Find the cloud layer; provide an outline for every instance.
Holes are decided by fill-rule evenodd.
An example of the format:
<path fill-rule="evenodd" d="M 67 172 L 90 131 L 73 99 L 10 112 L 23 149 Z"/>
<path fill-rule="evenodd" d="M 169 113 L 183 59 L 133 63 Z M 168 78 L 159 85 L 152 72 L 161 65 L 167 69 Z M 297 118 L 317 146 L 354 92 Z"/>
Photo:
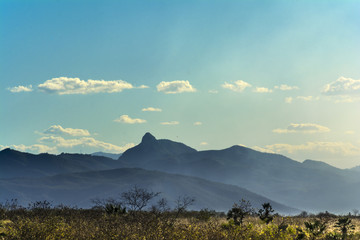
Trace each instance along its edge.
<path fill-rule="evenodd" d="M 160 112 L 163 110 L 159 108 L 149 107 L 147 108 L 143 108 L 142 111 L 156 112 Z"/>
<path fill-rule="evenodd" d="M 108 81 L 102 80 L 92 80 L 90 79 L 86 81 L 78 78 L 58 77 L 60 78 L 53 78 L 44 82 L 44 83 L 38 85 L 38 89 L 44 92 L 51 93 L 55 93 L 60 95 L 71 94 L 80 94 L 101 93 L 111 93 L 120 92 L 126 89 L 131 89 L 135 87 L 131 84 L 121 80 Z M 140 88 L 146 87 L 145 85 Z"/>
<path fill-rule="evenodd" d="M 322 91 L 323 94 L 331 96 L 338 95 L 360 95 L 360 79 L 356 80 L 351 78 L 346 78 L 342 76 L 335 81 L 325 85 Z"/>
<path fill-rule="evenodd" d="M 46 145 L 39 144 L 35 144 L 27 146 L 22 144 L 18 145 L 11 145 L 10 148 L 20 151 L 25 152 L 46 153 L 44 152 L 51 153 L 56 153 L 57 151 L 56 147 L 50 147 Z"/>
<path fill-rule="evenodd" d="M 178 80 L 174 81 L 167 82 L 163 81 L 161 82 L 157 85 L 157 91 L 159 92 L 163 92 L 167 94 L 174 94 L 186 92 L 196 92 L 196 89 L 186 80 Z"/>
<path fill-rule="evenodd" d="M 251 87 L 251 84 L 250 84 L 246 82 L 241 80 L 237 80 L 237 81 L 232 82 L 234 83 L 229 83 L 225 82 L 222 86 L 223 88 L 228 89 L 232 91 L 239 92 L 241 92 L 245 90 L 245 88 L 250 87 Z"/>
<path fill-rule="evenodd" d="M 55 135 L 60 135 L 77 136 L 90 136 L 90 134 L 88 130 L 82 129 L 64 128 L 62 126 L 58 125 L 54 125 L 50 127 L 43 132 L 44 134 Z"/>
<path fill-rule="evenodd" d="M 300 152 L 318 152 L 334 154 L 345 156 L 355 156 L 360 154 L 360 148 L 355 146 L 351 143 L 337 142 L 308 142 L 304 144 L 295 145 L 287 144 L 276 144 L 264 146 L 269 150 L 278 153 L 285 153 L 292 154 Z"/>
<path fill-rule="evenodd" d="M 18 85 L 20 86 L 16 86 L 14 87 L 8 88 L 9 91 L 13 93 L 24 92 L 29 92 L 33 91 L 32 86 L 33 85 L 26 86 Z"/>
<path fill-rule="evenodd" d="M 276 86 L 273 88 L 278 89 L 283 91 L 287 91 L 299 89 L 299 87 L 295 86 L 291 86 L 284 84 L 279 85 L 281 86 Z"/>
<path fill-rule="evenodd" d="M 123 115 L 113 121 L 127 124 L 137 124 L 146 123 L 146 120 L 141 119 L 137 118 L 132 118 L 127 115 Z"/>
<path fill-rule="evenodd" d="M 327 127 L 312 123 L 292 123 L 285 129 L 274 129 L 273 132 L 276 133 L 300 133 L 298 132 L 305 133 L 313 133 L 328 132 L 331 130 Z"/>
<path fill-rule="evenodd" d="M 291 104 L 293 100 L 293 98 L 291 97 L 286 97 L 284 101 L 285 101 L 285 103 Z"/>
<path fill-rule="evenodd" d="M 46 136 L 39 139 L 40 143 L 50 144 L 54 144 L 56 148 L 65 148 L 65 149 L 79 146 L 84 147 L 88 147 L 102 150 L 103 151 L 119 153 L 119 152 L 123 152 L 130 148 L 134 146 L 134 144 L 132 143 L 127 144 L 124 146 L 119 146 L 101 141 L 95 139 L 90 137 L 85 137 L 73 139 L 64 139 L 63 137 L 55 136 Z"/>
<path fill-rule="evenodd" d="M 159 124 L 166 125 L 177 125 L 180 123 L 177 121 L 169 121 L 167 122 L 162 122 Z"/>
<path fill-rule="evenodd" d="M 256 87 L 256 90 L 255 88 L 254 92 L 259 93 L 270 93 L 273 91 L 271 89 L 264 87 Z"/>
<path fill-rule="evenodd" d="M 311 101 L 315 99 L 315 98 L 312 97 L 314 96 L 298 96 L 295 98 L 305 101 Z"/>

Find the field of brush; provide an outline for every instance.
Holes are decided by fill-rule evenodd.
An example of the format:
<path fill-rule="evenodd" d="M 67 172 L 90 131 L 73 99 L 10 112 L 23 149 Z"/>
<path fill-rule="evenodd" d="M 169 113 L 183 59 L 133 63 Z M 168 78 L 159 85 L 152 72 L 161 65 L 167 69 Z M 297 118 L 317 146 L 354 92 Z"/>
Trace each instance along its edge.
<path fill-rule="evenodd" d="M 360 239 L 360 219 L 356 216 L 338 216 L 327 213 L 322 213 L 317 215 L 284 217 L 274 214 L 268 223 L 260 219 L 258 214 L 246 215 L 240 224 L 232 218 L 227 218 L 226 214 L 207 210 L 197 211 L 162 211 L 158 209 L 152 209 L 145 211 L 132 211 L 127 212 L 117 211 L 110 211 L 101 208 L 87 209 L 78 209 L 61 206 L 57 207 L 38 207 L 34 206 L 29 208 L 17 207 L 12 209 L 0 208 L 0 239 L 26 239 L 30 240 L 53 239 L 147 239 L 151 240 L 162 239 L 290 239 Z"/>

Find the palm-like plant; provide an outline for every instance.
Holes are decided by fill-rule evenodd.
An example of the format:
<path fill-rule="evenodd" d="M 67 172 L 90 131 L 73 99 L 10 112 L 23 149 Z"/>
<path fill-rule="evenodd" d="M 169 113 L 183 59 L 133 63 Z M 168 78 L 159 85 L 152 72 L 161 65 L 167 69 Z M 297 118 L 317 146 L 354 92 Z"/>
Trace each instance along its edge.
<path fill-rule="evenodd" d="M 347 217 L 340 217 L 336 223 L 335 222 L 335 227 L 339 229 L 341 231 L 342 235 L 342 240 L 345 240 L 347 238 L 348 232 L 355 229 L 355 227 L 352 223 L 351 219 Z"/>

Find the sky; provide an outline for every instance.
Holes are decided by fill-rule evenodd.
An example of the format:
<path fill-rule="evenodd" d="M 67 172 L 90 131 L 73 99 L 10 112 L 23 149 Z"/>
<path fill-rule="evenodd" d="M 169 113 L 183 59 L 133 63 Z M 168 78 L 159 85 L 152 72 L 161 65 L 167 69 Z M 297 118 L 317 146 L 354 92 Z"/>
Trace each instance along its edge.
<path fill-rule="evenodd" d="M 323 161 L 337 167 L 344 168 L 360 165 L 360 1 L 324 1 L 285 1 L 173 0 L 129 0 L 125 1 L 97 0 L 27 1 L 1 0 L 0 8 L 0 149 L 9 147 L 17 150 L 35 153 L 46 152 L 52 153 L 71 152 L 90 153 L 98 151 L 119 153 L 139 143 L 147 131 L 159 139 L 169 139 L 184 143 L 198 150 L 223 149 L 235 145 L 241 145 L 261 151 L 282 154 L 298 161 L 309 159 Z"/>

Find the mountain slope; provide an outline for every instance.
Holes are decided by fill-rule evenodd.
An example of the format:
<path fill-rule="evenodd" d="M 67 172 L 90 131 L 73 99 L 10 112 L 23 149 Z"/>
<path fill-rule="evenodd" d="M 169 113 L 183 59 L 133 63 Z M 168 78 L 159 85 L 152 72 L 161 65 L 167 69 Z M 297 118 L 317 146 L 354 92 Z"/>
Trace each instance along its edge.
<path fill-rule="evenodd" d="M 124 168 L 120 169 L 64 174 L 54 176 L 35 179 L 6 179 L 0 180 L 0 200 L 4 201 L 4 196 L 13 198 L 17 198 L 25 203 L 31 201 L 44 200 L 53 201 L 54 204 L 61 203 L 76 205 L 80 207 L 91 207 L 90 200 L 95 198 L 118 197 L 120 193 L 129 189 L 135 185 L 149 189 L 153 191 L 162 193 L 161 197 L 165 197 L 170 203 L 174 203 L 178 196 L 185 196 L 195 197 L 194 209 L 208 208 L 220 211 L 226 211 L 231 208 L 233 203 L 243 198 L 250 201 L 254 207 L 259 208 L 263 202 L 270 202 L 275 210 L 282 213 L 294 213 L 299 211 L 273 201 L 242 188 L 236 186 L 213 182 L 198 178 L 174 174 L 170 174 L 157 171 L 151 171 L 140 169 L 135 169 Z"/>
<path fill-rule="evenodd" d="M 113 160 L 117 160 L 122 154 L 121 153 L 117 154 L 102 152 L 95 152 L 90 155 L 95 156 L 101 156 L 113 159 Z"/>
<path fill-rule="evenodd" d="M 1 151 L 0 154 L 0 178 L 30 177 L 34 177 L 49 176 L 60 173 L 65 173 L 86 171 L 95 170 L 101 170 L 117 168 L 123 166 L 122 162 L 99 156 L 93 156 L 85 154 L 69 154 L 63 153 L 59 155 L 54 155 L 45 153 L 36 155 L 17 151 L 8 148 Z"/>

